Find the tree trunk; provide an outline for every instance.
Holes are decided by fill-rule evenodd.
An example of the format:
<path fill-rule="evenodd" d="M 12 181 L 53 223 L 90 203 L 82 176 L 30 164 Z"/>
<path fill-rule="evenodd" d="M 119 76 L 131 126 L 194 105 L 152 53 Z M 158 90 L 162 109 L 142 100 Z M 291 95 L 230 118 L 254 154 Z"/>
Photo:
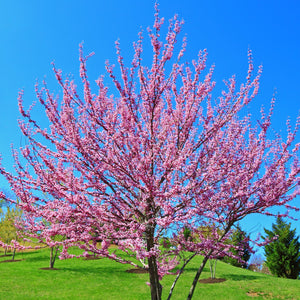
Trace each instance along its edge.
<path fill-rule="evenodd" d="M 209 263 L 211 276 L 212 280 L 214 278 L 213 273 L 213 264 L 211 260 L 212 259 L 209 259 Z"/>
<path fill-rule="evenodd" d="M 191 287 L 188 295 L 187 300 L 191 300 L 196 286 L 198 282 L 200 276 L 212 252 L 212 250 L 209 251 L 209 252 L 204 258 L 201 265 L 200 266 L 196 274 Z"/>
<path fill-rule="evenodd" d="M 151 300 L 161 300 L 162 288 L 162 287 L 159 281 L 158 271 L 157 266 L 156 257 L 151 255 L 148 259 L 149 275 L 150 282 L 151 296 Z M 153 249 L 154 245 L 154 226 L 150 228 L 152 229 L 147 230 L 146 235 L 147 247 L 147 251 L 149 251 Z"/>
<path fill-rule="evenodd" d="M 202 263 L 199 268 L 196 274 L 189 292 L 189 294 L 187 298 L 187 300 L 191 300 L 196 286 L 198 282 L 200 276 L 207 262 L 207 261 L 213 252 L 212 248 L 204 258 Z M 221 237 L 219 237 L 218 242 L 220 242 L 230 230 L 233 224 L 231 221 L 230 223 L 228 223 L 226 228 L 223 233 Z"/>
<path fill-rule="evenodd" d="M 190 258 L 186 260 L 180 270 L 175 279 L 176 280 L 174 280 L 169 293 L 167 300 L 170 300 L 174 289 L 177 282 L 179 278 L 183 272 L 183 271 L 185 267 L 196 255 L 196 253 L 194 253 Z"/>
<path fill-rule="evenodd" d="M 50 247 L 50 262 L 49 267 L 52 268 L 53 268 L 54 264 L 53 257 L 53 247 Z"/>
<path fill-rule="evenodd" d="M 49 267 L 52 269 L 54 266 L 54 265 L 58 251 L 59 247 L 57 246 L 55 247 L 51 247 L 50 248 L 50 263 Z M 55 254 L 54 252 L 54 248 L 55 248 Z"/>
<path fill-rule="evenodd" d="M 217 259 L 215 259 L 214 270 L 214 279 L 216 275 L 216 269 Z"/>
<path fill-rule="evenodd" d="M 209 259 L 210 268 L 211 278 L 214 279 L 215 279 L 216 269 L 216 267 L 217 259 Z"/>
<path fill-rule="evenodd" d="M 16 250 L 15 246 L 13 250 L 12 261 L 13 259 L 14 261 Z"/>

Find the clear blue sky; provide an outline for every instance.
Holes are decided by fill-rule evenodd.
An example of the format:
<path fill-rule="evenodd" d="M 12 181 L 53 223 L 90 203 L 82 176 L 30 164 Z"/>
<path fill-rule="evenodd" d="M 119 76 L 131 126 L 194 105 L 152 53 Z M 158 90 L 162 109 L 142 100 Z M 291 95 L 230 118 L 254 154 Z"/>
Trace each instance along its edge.
<path fill-rule="evenodd" d="M 95 79 L 104 72 L 104 63 L 106 59 L 115 60 L 114 42 L 119 38 L 125 57 L 132 52 L 131 43 L 136 40 L 138 31 L 153 24 L 153 0 L 109 0 L 105 1 L 97 0 L 53 0 L 49 1 L 35 0 L 11 0 L 9 1 L 0 1 L 0 35 L 1 39 L 0 54 L 0 153 L 2 153 L 4 166 L 10 168 L 12 164 L 10 152 L 10 144 L 17 146 L 23 143 L 17 124 L 18 117 L 17 96 L 19 89 L 25 89 L 25 102 L 28 107 L 35 100 L 34 85 L 37 79 L 42 80 L 46 78 L 54 92 L 58 91 L 51 68 L 52 61 L 67 74 L 78 74 L 78 44 L 83 41 L 86 54 L 93 51 L 97 54 L 90 60 L 88 66 L 90 79 Z M 296 0 L 226 0 L 171 0 L 160 0 L 160 15 L 168 20 L 176 13 L 186 21 L 183 30 L 188 39 L 188 50 L 185 59 L 189 61 L 197 55 L 198 50 L 207 48 L 209 56 L 209 64 L 216 63 L 215 79 L 219 88 L 223 87 L 222 80 L 236 73 L 239 79 L 246 77 L 248 48 L 253 50 L 255 67 L 262 63 L 264 68 L 259 95 L 249 109 L 255 114 L 263 103 L 267 107 L 275 88 L 277 101 L 273 121 L 274 130 L 285 132 L 285 121 L 289 116 L 294 123 L 300 108 L 300 2 Z M 254 234 L 271 225 L 275 219 L 255 216 L 242 223 L 243 227 Z M 300 235 L 300 222 L 292 222 Z M 300 198 L 293 203 L 300 208 Z M 1 180 L 1 186 L 6 184 Z"/>

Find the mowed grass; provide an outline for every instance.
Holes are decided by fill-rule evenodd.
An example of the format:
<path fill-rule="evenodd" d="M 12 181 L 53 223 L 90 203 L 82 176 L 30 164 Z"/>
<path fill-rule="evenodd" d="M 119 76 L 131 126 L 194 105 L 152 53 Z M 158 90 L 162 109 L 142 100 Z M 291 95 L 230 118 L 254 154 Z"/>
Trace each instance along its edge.
<path fill-rule="evenodd" d="M 49 249 L 44 249 L 37 251 L 18 253 L 14 259 L 22 259 L 16 262 L 0 263 L 0 299 L 95 299 L 108 300 L 115 299 L 119 300 L 128 299 L 150 299 L 150 288 L 145 282 L 149 281 L 148 274 L 137 274 L 125 272 L 131 267 L 107 259 L 89 260 L 79 259 L 57 260 L 55 266 L 59 270 L 42 270 L 41 268 L 48 267 L 49 261 Z M 230 266 L 218 261 L 216 277 L 227 279 L 223 282 L 212 284 L 198 283 L 193 299 L 238 299 L 300 299 L 300 280 L 293 280 L 277 278 Z M 192 281 L 198 266 L 201 261 L 201 257 L 197 257 L 187 267 L 177 284 L 172 299 L 186 299 Z M 162 282 L 163 288 L 163 299 L 167 298 L 168 293 L 175 275 L 166 275 Z M 210 278 L 208 265 L 200 278 Z M 9 259 L 9 257 L 0 257 L 0 261 Z"/>

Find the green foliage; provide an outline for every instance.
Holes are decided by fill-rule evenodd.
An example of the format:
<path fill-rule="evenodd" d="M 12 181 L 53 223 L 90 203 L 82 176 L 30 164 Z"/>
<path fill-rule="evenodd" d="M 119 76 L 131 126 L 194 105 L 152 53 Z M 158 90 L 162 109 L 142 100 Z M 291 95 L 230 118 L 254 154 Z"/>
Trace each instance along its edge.
<path fill-rule="evenodd" d="M 2 217 L 0 223 L 0 237 L 1 239 L 4 243 L 9 244 L 13 239 L 17 241 L 17 230 L 15 226 L 15 220 L 21 216 L 21 211 L 19 210 L 20 209 L 7 207 L 5 215 L 2 214 Z"/>
<path fill-rule="evenodd" d="M 244 263 L 241 262 L 237 259 L 227 256 L 223 257 L 223 261 L 237 267 L 241 267 L 246 268 L 247 266 L 247 262 L 250 258 L 251 254 L 250 253 L 249 236 L 247 235 L 245 231 L 244 232 L 238 224 L 236 228 L 234 231 L 233 231 L 227 243 L 235 246 L 240 248 L 239 249 L 231 248 L 230 251 L 234 256 L 237 256 L 241 258 L 244 262 Z"/>
<path fill-rule="evenodd" d="M 191 238 L 192 232 L 190 228 L 186 227 L 184 227 L 183 232 L 184 237 L 186 241 L 190 238 Z"/>
<path fill-rule="evenodd" d="M 5 204 L 4 199 L 1 199 L 0 197 L 0 222 L 2 220 L 3 216 L 3 209 L 2 208 L 4 205 Z"/>
<path fill-rule="evenodd" d="M 264 229 L 266 236 L 264 239 L 268 239 L 270 240 L 277 236 L 278 238 L 265 246 L 266 264 L 272 274 L 278 277 L 282 277 L 296 279 L 298 278 L 300 271 L 300 247 L 299 236 L 296 236 L 296 229 L 291 230 L 291 224 L 284 222 L 282 218 L 277 218 L 276 224 L 272 224 L 272 230 Z"/>
<path fill-rule="evenodd" d="M 166 237 L 162 237 L 160 240 L 160 246 L 166 249 L 170 249 L 172 247 L 172 243 L 170 239 Z"/>

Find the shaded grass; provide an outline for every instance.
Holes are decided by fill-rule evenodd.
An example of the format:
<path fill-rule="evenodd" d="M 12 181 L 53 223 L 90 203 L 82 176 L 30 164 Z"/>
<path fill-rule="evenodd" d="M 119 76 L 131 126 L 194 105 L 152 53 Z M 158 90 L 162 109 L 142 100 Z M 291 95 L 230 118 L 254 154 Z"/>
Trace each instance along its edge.
<path fill-rule="evenodd" d="M 147 274 L 138 274 L 125 272 L 131 267 L 127 265 L 123 265 L 107 259 L 91 260 L 77 259 L 57 260 L 55 266 L 59 270 L 41 270 L 41 268 L 48 267 L 49 261 L 49 250 L 45 249 L 34 252 L 17 253 L 16 258 L 23 261 L 12 263 L 0 263 L 0 299 L 89 299 L 118 300 L 122 299 L 139 300 L 150 299 L 150 291 L 146 283 L 149 279 Z M 230 299 L 300 299 L 300 281 L 277 278 L 234 267 L 218 261 L 217 266 L 217 277 L 227 279 L 223 282 L 214 284 L 198 283 L 193 299 Z M 172 299 L 186 299 L 192 281 L 198 266 L 201 261 L 201 257 L 197 257 L 186 268 L 175 289 Z M 163 299 L 166 299 L 171 285 L 175 277 L 174 275 L 168 275 L 162 280 L 163 290 Z M 205 268 L 201 278 L 206 278 L 210 277 L 209 268 Z M 0 261 L 7 259 L 1 256 Z"/>

